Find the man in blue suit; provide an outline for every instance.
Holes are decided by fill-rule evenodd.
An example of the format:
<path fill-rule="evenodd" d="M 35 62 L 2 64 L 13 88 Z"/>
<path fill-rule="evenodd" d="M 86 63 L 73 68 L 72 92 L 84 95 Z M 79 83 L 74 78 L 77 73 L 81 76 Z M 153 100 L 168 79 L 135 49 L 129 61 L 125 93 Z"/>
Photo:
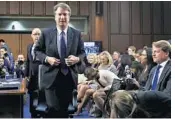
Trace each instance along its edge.
<path fill-rule="evenodd" d="M 72 92 L 74 88 L 77 88 L 78 73 L 83 73 L 85 68 L 84 61 L 85 53 L 84 49 L 83 42 L 81 39 L 81 33 L 75 29 L 68 26 L 71 14 L 71 10 L 69 6 L 64 3 L 60 3 L 54 6 L 54 12 L 56 24 L 56 27 L 43 31 L 41 36 L 39 40 L 36 45 L 35 49 L 36 53 L 36 57 L 42 62 L 43 66 L 41 69 L 42 74 L 41 78 L 41 82 L 40 85 L 42 89 L 44 89 L 46 97 L 46 102 L 49 108 L 48 116 L 46 117 L 53 118 L 64 118 L 68 117 L 67 109 L 70 101 L 71 101 L 72 97 Z"/>

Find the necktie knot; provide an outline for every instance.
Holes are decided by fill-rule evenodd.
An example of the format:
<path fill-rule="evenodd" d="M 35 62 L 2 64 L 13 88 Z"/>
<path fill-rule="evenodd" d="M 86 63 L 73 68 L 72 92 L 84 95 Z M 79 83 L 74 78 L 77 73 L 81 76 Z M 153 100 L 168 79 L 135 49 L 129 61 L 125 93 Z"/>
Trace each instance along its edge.
<path fill-rule="evenodd" d="M 63 30 L 60 34 L 64 36 L 65 34 L 65 32 Z"/>
<path fill-rule="evenodd" d="M 159 69 L 163 66 L 159 65 L 158 64 L 157 69 Z"/>

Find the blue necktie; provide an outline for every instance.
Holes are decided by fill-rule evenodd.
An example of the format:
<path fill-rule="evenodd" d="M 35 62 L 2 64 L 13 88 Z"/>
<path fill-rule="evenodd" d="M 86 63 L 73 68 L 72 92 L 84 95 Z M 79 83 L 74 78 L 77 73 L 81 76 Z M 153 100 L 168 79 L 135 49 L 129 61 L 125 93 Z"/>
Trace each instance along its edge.
<path fill-rule="evenodd" d="M 60 47 L 61 53 L 60 51 L 61 55 L 60 53 L 61 57 L 61 72 L 65 75 L 67 75 L 68 71 L 68 68 L 65 62 L 66 54 L 66 47 L 65 38 L 65 34 L 63 30 L 61 33 L 60 43 Z"/>
<path fill-rule="evenodd" d="M 158 65 L 156 70 L 153 82 L 152 86 L 152 90 L 155 90 L 157 85 L 159 73 L 160 71 L 161 65 Z"/>

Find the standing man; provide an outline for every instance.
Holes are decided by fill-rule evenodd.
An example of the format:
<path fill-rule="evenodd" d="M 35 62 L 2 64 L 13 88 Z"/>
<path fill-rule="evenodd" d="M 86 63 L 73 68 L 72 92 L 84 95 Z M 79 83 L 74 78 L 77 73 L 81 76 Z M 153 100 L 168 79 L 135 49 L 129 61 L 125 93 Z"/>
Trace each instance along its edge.
<path fill-rule="evenodd" d="M 74 88 L 77 88 L 78 77 L 78 73 L 83 73 L 85 68 L 84 61 L 85 53 L 83 43 L 81 39 L 81 33 L 78 31 L 68 26 L 70 19 L 71 14 L 71 10 L 69 6 L 64 3 L 60 3 L 54 6 L 54 8 L 55 22 L 56 20 L 56 27 L 43 31 L 39 41 L 37 43 L 35 48 L 36 54 L 40 61 L 42 62 L 43 66 L 41 70 L 43 75 L 42 74 L 41 81 L 41 87 L 45 90 L 46 100 L 48 107 L 49 107 L 48 118 L 66 118 L 68 117 L 68 113 L 67 111 L 70 100 L 71 102 L 72 96 L 72 92 Z"/>
<path fill-rule="evenodd" d="M 34 52 L 34 48 L 36 44 L 37 40 L 38 41 L 41 34 L 41 30 L 38 28 L 34 28 L 32 31 L 31 37 L 33 41 L 33 44 L 29 44 L 27 48 L 27 58 L 26 63 L 25 76 L 28 77 L 29 80 L 28 85 L 28 92 L 30 96 L 30 109 L 31 117 L 35 117 L 36 116 L 34 112 L 33 103 L 33 99 L 35 98 L 34 95 L 34 91 L 38 89 L 38 70 L 39 64 L 41 64 L 39 60 L 37 60 Z"/>

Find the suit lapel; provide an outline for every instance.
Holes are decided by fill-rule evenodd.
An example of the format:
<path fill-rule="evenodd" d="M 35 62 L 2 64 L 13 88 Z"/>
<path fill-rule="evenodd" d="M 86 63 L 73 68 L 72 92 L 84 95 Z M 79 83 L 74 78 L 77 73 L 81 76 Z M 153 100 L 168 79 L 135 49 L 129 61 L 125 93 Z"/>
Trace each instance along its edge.
<path fill-rule="evenodd" d="M 71 47 L 73 40 L 73 33 L 70 27 L 68 27 L 67 36 L 67 50 L 66 55 L 68 56 L 70 52 Z"/>
<path fill-rule="evenodd" d="M 167 71 L 168 72 L 170 68 L 170 61 L 168 61 L 163 70 L 160 76 L 159 82 L 158 83 L 158 87 L 159 85 L 162 81 L 166 75 Z"/>
<path fill-rule="evenodd" d="M 54 30 L 51 32 L 50 31 L 50 36 L 51 38 L 49 44 L 53 44 L 51 45 L 53 46 L 56 56 L 60 57 L 59 56 L 57 45 L 57 31 L 56 27 L 52 29 Z"/>
<path fill-rule="evenodd" d="M 32 48 L 33 44 L 30 44 L 28 53 L 29 53 L 30 60 L 33 61 L 33 57 L 31 53 Z"/>

